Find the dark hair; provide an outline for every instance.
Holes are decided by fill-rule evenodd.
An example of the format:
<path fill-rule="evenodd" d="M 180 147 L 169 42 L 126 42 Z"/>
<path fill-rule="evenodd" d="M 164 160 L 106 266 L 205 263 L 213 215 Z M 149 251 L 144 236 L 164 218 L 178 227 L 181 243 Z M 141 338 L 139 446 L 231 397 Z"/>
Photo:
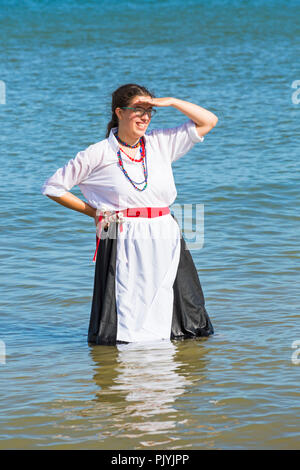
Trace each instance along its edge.
<path fill-rule="evenodd" d="M 152 93 L 146 88 L 142 86 L 135 84 L 125 84 L 115 90 L 112 94 L 112 103 L 111 107 L 112 115 L 111 121 L 108 123 L 107 128 L 106 138 L 109 136 L 111 128 L 118 127 L 118 119 L 115 110 L 118 107 L 125 107 L 129 105 L 132 98 L 139 95 L 142 96 L 149 96 L 153 98 L 156 96 Z"/>

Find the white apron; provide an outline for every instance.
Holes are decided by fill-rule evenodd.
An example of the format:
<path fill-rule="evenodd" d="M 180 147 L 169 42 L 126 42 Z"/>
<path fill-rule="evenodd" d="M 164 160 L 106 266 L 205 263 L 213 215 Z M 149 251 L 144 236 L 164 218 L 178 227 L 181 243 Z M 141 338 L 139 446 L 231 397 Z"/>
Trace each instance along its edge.
<path fill-rule="evenodd" d="M 118 325 L 117 330 L 117 340 L 129 342 L 140 341 L 149 341 L 161 339 L 170 339 L 170 335 L 173 310 L 173 285 L 177 272 L 180 254 L 180 229 L 170 213 L 161 217 L 149 218 L 125 218 L 122 232 L 118 231 L 115 287 Z"/>

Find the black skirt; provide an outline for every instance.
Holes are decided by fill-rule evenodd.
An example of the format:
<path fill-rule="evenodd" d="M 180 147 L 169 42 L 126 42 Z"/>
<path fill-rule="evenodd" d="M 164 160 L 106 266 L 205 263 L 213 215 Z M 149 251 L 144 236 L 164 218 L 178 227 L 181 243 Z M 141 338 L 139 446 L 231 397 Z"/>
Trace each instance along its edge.
<path fill-rule="evenodd" d="M 116 223 L 111 223 L 107 232 L 102 231 L 96 262 L 94 280 L 94 286 L 88 335 L 88 342 L 92 344 L 105 345 L 115 345 L 117 341 L 117 314 L 115 292 L 116 258 L 117 250 L 117 236 L 118 232 Z M 173 286 L 174 299 L 173 306 L 173 311 L 170 340 L 179 339 L 194 338 L 213 334 L 214 330 L 205 306 L 204 297 L 197 271 L 192 258 L 181 232 L 181 244 L 180 257 L 176 277 Z M 172 213 L 173 218 L 177 221 Z"/>

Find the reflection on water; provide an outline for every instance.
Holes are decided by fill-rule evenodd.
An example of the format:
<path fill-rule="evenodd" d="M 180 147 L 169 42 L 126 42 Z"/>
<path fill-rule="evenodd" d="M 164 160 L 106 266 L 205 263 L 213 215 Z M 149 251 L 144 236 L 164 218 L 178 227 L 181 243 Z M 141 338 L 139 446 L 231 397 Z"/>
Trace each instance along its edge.
<path fill-rule="evenodd" d="M 299 368 L 291 363 L 289 368 L 284 360 L 278 361 L 276 355 L 277 341 L 264 348 L 260 347 L 260 339 L 244 340 L 241 330 L 232 328 L 227 334 L 216 333 L 213 337 L 192 340 L 111 346 L 88 346 L 72 340 L 67 344 L 59 343 L 57 337 L 51 342 L 37 343 L 42 335 L 34 336 L 25 344 L 19 337 L 13 350 L 10 341 L 7 363 L 1 372 L 5 393 L 0 401 L 3 412 L 0 422 L 1 431 L 0 448 L 57 449 L 156 449 L 261 448 L 299 448 L 297 388 Z M 57 352 L 49 357 L 49 350 Z"/>
<path fill-rule="evenodd" d="M 115 384 L 111 386 L 111 390 L 115 390 L 125 394 L 125 399 L 127 403 L 125 412 L 136 418 L 136 421 L 132 423 L 133 428 L 139 429 L 145 431 L 157 431 L 161 429 L 168 429 L 174 427 L 177 423 L 173 420 L 169 420 L 165 421 L 162 415 L 173 412 L 176 413 L 176 409 L 173 405 L 177 397 L 184 393 L 188 380 L 177 372 L 179 366 L 174 359 L 176 354 L 176 347 L 168 341 L 154 343 L 121 345 L 117 346 L 119 351 L 117 370 L 118 374 Z M 158 420 L 154 420 L 153 417 L 158 417 Z M 143 422 L 139 422 L 140 417 Z"/>
<path fill-rule="evenodd" d="M 127 437 L 133 437 L 132 432 L 152 433 L 161 433 L 175 428 L 183 417 L 181 412 L 176 405 L 176 400 L 186 392 L 186 387 L 193 385 L 193 377 L 184 361 L 180 359 L 179 348 L 175 342 L 163 340 L 155 342 L 120 344 L 115 347 L 95 346 L 91 347 L 91 355 L 95 363 L 94 379 L 99 389 L 96 393 L 96 397 L 92 402 L 92 407 L 84 411 L 84 415 L 90 416 L 101 413 L 109 414 L 111 418 L 110 425 L 116 429 L 122 429 L 127 432 Z"/>

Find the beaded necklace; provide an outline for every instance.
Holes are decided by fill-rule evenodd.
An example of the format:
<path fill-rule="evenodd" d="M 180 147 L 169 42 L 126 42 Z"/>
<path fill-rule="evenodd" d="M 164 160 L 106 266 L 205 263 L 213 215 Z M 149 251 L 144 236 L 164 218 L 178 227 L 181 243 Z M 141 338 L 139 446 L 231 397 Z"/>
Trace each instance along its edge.
<path fill-rule="evenodd" d="M 142 155 L 140 159 L 136 159 L 127 154 L 124 150 L 120 148 L 121 151 L 131 160 L 135 162 L 139 162 L 143 160 L 144 156 Z"/>
<path fill-rule="evenodd" d="M 130 145 L 125 142 L 121 140 L 117 134 L 116 132 L 115 136 L 119 143 L 124 146 L 131 148 L 138 148 L 136 147 L 140 146 L 142 138 L 140 138 L 138 142 L 134 145 Z"/>
<path fill-rule="evenodd" d="M 124 167 L 121 155 L 121 153 L 120 148 L 117 153 L 118 158 L 118 162 L 121 169 L 125 176 L 130 182 L 133 186 L 133 187 L 139 191 L 143 191 L 146 189 L 148 182 L 147 183 L 148 177 L 146 153 L 144 141 L 141 137 L 140 141 L 141 145 L 140 146 L 141 160 L 143 168 L 144 176 L 144 181 L 140 182 L 136 182 L 131 179 L 128 174 Z M 139 188 L 135 185 L 140 185 L 145 183 L 145 185 L 143 188 Z"/>

